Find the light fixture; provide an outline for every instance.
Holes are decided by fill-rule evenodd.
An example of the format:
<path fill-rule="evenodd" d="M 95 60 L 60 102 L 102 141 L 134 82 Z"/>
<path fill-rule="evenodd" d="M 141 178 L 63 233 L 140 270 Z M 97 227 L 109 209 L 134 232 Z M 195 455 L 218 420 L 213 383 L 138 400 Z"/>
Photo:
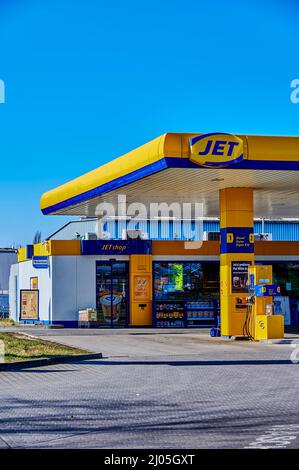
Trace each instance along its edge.
<path fill-rule="evenodd" d="M 156 220 L 177 220 L 177 217 L 165 216 L 154 216 L 153 219 Z"/>

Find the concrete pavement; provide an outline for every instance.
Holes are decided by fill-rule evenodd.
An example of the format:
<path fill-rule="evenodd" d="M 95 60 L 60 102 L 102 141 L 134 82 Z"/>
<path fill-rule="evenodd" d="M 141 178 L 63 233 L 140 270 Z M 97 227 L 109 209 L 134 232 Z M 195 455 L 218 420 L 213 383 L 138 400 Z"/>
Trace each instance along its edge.
<path fill-rule="evenodd" d="M 209 338 L 207 333 L 199 330 L 170 332 L 150 330 L 108 330 L 95 333 L 91 330 L 33 330 L 37 336 L 104 353 L 104 359 L 42 368 L 0 373 L 0 447 L 27 448 L 178 448 L 218 448 L 271 447 L 299 448 L 299 365 L 290 361 L 291 345 L 250 343 L 242 341 L 233 342 Z"/>

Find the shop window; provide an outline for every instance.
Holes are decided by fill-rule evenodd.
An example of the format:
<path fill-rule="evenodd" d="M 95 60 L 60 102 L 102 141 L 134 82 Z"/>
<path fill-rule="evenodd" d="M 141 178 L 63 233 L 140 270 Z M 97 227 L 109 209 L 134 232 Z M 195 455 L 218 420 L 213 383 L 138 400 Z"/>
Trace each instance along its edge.
<path fill-rule="evenodd" d="M 196 262 L 154 262 L 154 296 L 156 300 L 160 299 L 165 300 L 196 300 L 203 297 L 219 298 L 219 263 L 215 262 L 206 262 L 202 263 Z"/>
<path fill-rule="evenodd" d="M 219 263 L 215 262 L 154 262 L 154 312 L 155 324 L 160 327 L 203 326 L 207 326 L 216 323 L 217 315 L 219 312 Z"/>

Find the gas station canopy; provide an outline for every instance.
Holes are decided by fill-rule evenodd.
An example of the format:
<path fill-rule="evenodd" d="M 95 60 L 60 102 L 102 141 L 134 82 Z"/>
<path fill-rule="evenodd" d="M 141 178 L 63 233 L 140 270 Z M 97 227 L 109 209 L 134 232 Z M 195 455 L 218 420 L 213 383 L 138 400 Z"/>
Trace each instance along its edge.
<path fill-rule="evenodd" d="M 41 209 L 44 214 L 55 214 L 89 216 L 94 216 L 96 206 L 101 202 L 112 202 L 116 207 L 118 194 L 126 194 L 127 203 L 142 202 L 147 206 L 153 202 L 165 202 L 169 204 L 176 202 L 196 202 L 204 204 L 204 217 L 215 217 L 219 216 L 219 189 L 231 187 L 247 187 L 254 189 L 254 217 L 298 217 L 299 179 L 299 137 L 258 136 L 246 135 L 233 136 L 233 138 L 242 141 L 243 157 L 230 162 L 223 162 L 214 166 L 198 163 L 192 156 L 192 143 L 205 138 L 207 142 L 208 136 L 220 135 L 215 155 L 222 155 L 221 151 L 229 142 L 225 140 L 228 134 L 207 134 L 167 133 L 142 146 L 102 166 L 44 194 L 41 199 Z M 198 153 L 206 154 L 203 146 L 203 151 Z M 205 143 L 207 149 L 209 143 Z"/>

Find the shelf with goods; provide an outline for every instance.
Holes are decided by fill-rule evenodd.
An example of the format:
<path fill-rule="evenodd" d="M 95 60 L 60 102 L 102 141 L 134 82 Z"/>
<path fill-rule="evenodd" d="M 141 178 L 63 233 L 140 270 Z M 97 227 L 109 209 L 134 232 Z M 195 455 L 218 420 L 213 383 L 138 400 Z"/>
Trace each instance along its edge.
<path fill-rule="evenodd" d="M 218 312 L 217 307 L 218 302 L 214 299 L 192 301 L 180 300 L 170 300 L 156 300 L 154 303 L 154 326 L 159 327 L 171 328 L 172 327 L 186 327 L 214 326 L 217 321 L 217 316 Z"/>
<path fill-rule="evenodd" d="M 184 302 L 176 301 L 155 301 L 155 327 L 164 327 L 166 328 L 171 327 L 185 327 L 185 311 Z"/>
<path fill-rule="evenodd" d="M 195 301 L 186 303 L 186 320 L 188 326 L 207 326 L 214 325 L 215 323 L 217 313 L 216 312 L 216 305 L 214 300 L 207 300 L 203 301 Z"/>

